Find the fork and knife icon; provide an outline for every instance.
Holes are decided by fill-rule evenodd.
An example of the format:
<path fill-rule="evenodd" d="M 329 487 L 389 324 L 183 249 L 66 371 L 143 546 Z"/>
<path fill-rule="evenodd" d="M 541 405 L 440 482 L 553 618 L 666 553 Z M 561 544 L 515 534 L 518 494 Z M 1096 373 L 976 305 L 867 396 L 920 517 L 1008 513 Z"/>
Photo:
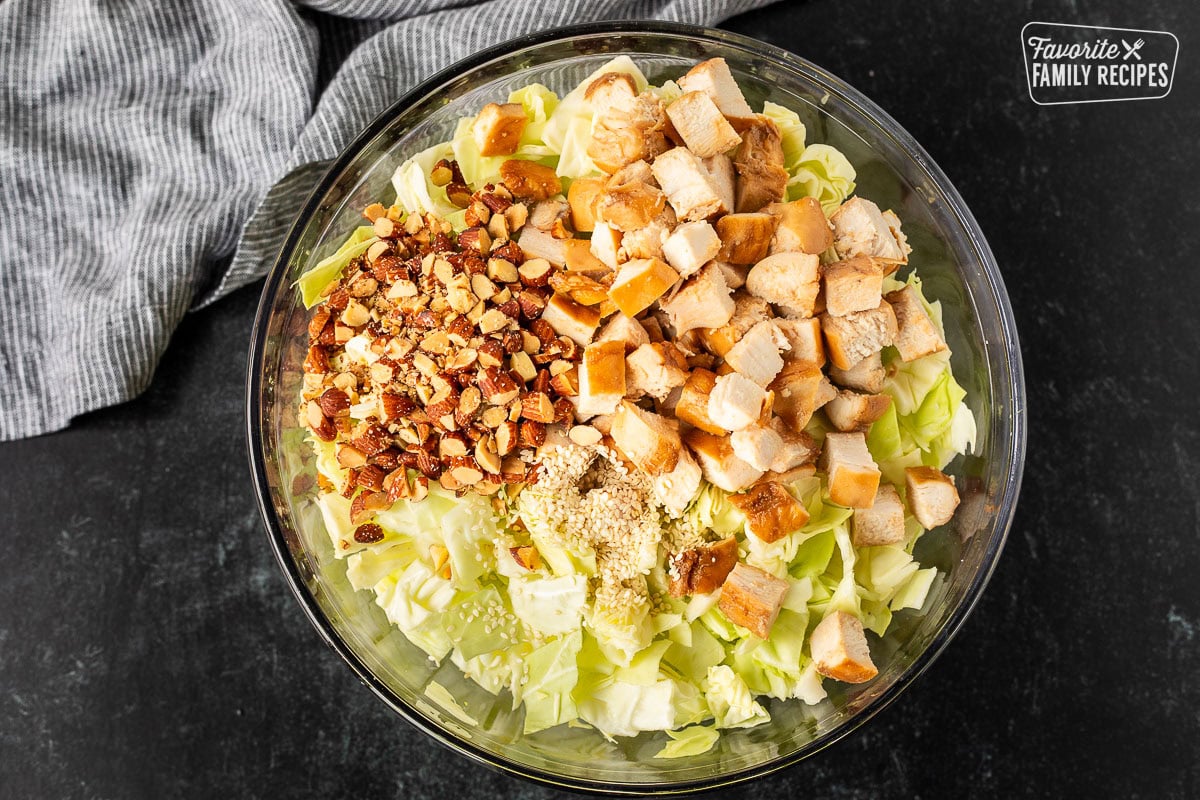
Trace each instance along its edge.
<path fill-rule="evenodd" d="M 1121 43 L 1124 47 L 1126 51 L 1122 59 L 1127 61 L 1132 56 L 1141 62 L 1142 58 L 1138 51 L 1144 46 L 1145 42 L 1143 39 L 1139 38 L 1131 45 L 1123 39 L 1121 39 Z"/>

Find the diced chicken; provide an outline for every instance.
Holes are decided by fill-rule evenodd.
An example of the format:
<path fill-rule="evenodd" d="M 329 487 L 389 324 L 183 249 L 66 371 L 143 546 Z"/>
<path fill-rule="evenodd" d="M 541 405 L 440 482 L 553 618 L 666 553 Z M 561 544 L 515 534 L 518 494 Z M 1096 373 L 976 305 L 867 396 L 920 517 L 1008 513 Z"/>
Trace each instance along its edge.
<path fill-rule="evenodd" d="M 705 480 L 728 492 L 736 492 L 747 488 L 762 476 L 763 472 L 756 469 L 740 459 L 733 450 L 729 436 L 716 435 L 693 427 L 684 434 L 683 439 L 700 464 Z"/>
<path fill-rule="evenodd" d="M 555 198 L 551 198 L 536 202 L 528 213 L 527 224 L 545 232 L 551 232 L 560 227 L 558 223 L 566 220 L 569 214 L 569 206 L 565 201 Z"/>
<path fill-rule="evenodd" d="M 721 247 L 716 259 L 730 263 L 746 265 L 755 264 L 767 256 L 768 251 L 775 224 L 775 218 L 766 212 L 728 214 L 719 218 L 716 224 L 716 229 L 721 241 Z"/>
<path fill-rule="evenodd" d="M 901 289 L 888 294 L 886 299 L 893 309 L 897 320 L 898 330 L 894 343 L 903 361 L 911 361 L 946 349 L 947 345 L 936 325 L 925 309 L 913 286 L 906 286 Z"/>
<path fill-rule="evenodd" d="M 472 134 L 480 154 L 486 157 L 515 154 L 528 119 L 521 103 L 508 103 L 504 104 L 488 103 L 481 110 L 472 125 Z"/>
<path fill-rule="evenodd" d="M 718 605 L 720 609 L 730 621 L 747 629 L 762 639 L 767 639 L 789 589 L 788 581 L 776 577 L 758 568 L 738 562 L 724 583 Z"/>
<path fill-rule="evenodd" d="M 802 252 L 818 256 L 833 246 L 833 230 L 818 201 L 810 196 L 791 202 L 774 204 L 764 209 L 778 219 L 770 249 L 771 254 L 782 252 Z"/>
<path fill-rule="evenodd" d="M 756 212 L 771 204 L 780 202 L 784 199 L 789 176 L 784 167 L 784 157 L 779 129 L 772 120 L 759 114 L 743 131 L 741 143 L 734 158 L 737 175 L 735 204 L 737 212 Z"/>
<path fill-rule="evenodd" d="M 877 393 L 882 390 L 886 372 L 882 364 L 881 354 L 877 352 L 856 363 L 849 370 L 842 370 L 831 364 L 829 371 L 829 376 L 836 385 L 869 393 Z"/>
<path fill-rule="evenodd" d="M 759 425 L 752 425 L 731 434 L 730 440 L 735 453 L 741 459 L 756 469 L 763 471 L 768 471 L 782 446 L 782 438 L 775 430 Z"/>
<path fill-rule="evenodd" d="M 815 409 L 821 409 L 837 397 L 838 389 L 823 375 L 817 389 L 815 400 Z"/>
<path fill-rule="evenodd" d="M 719 270 L 711 262 L 687 279 L 671 297 L 660 302 L 660 307 L 667 315 L 677 337 L 694 329 L 719 327 L 728 323 L 734 312 L 735 304 Z"/>
<path fill-rule="evenodd" d="M 952 518 L 960 502 L 960 498 L 952 478 L 933 467 L 906 467 L 905 474 L 906 492 L 910 510 L 922 526 L 927 529 L 932 529 L 948 523 Z"/>
<path fill-rule="evenodd" d="M 666 197 L 660 189 L 647 181 L 634 178 L 619 181 L 616 175 L 597 196 L 595 202 L 596 218 L 612 227 L 625 232 L 637 230 L 649 224 L 661 214 L 666 204 Z M 640 164 L 645 162 L 634 162 Z"/>
<path fill-rule="evenodd" d="M 563 240 L 566 247 L 566 260 L 565 267 L 568 272 L 580 273 L 595 280 L 612 272 L 611 268 L 591 253 L 589 241 L 581 239 L 567 239 Z"/>
<path fill-rule="evenodd" d="M 901 223 L 897 215 L 892 210 L 883 211 L 882 215 L 890 230 L 893 236 L 899 244 L 902 251 L 906 257 L 911 254 L 912 248 L 909 246 L 906 235 L 901 231 Z"/>
<path fill-rule="evenodd" d="M 660 214 L 643 227 L 623 232 L 621 248 L 618 253 L 618 259 L 624 261 L 642 258 L 664 258 L 664 246 L 676 226 L 676 219 L 673 209 L 665 204 Z"/>
<path fill-rule="evenodd" d="M 813 438 L 806 432 L 793 430 L 776 417 L 770 421 L 770 427 L 780 436 L 781 445 L 769 468 L 771 473 L 788 473 L 801 467 L 814 465 L 820 453 L 820 449 Z"/>
<path fill-rule="evenodd" d="M 597 212 L 596 208 L 598 197 L 603 191 L 605 187 L 605 181 L 600 178 L 580 178 L 573 180 L 569 188 L 567 197 L 570 210 L 571 221 L 573 229 L 578 232 L 590 232 L 595 228 Z"/>
<path fill-rule="evenodd" d="M 666 108 L 667 115 L 679 136 L 693 153 L 703 159 L 729 150 L 741 143 L 741 138 L 721 113 L 712 98 L 704 92 L 685 92 Z"/>
<path fill-rule="evenodd" d="M 741 91 L 728 66 L 723 58 L 713 58 L 698 64 L 676 82 L 685 92 L 700 91 L 709 95 L 725 117 L 735 123 L 752 120 L 754 114 Z"/>
<path fill-rule="evenodd" d="M 702 163 L 719 195 L 724 214 L 735 211 L 736 185 L 735 167 L 731 158 L 723 153 L 702 160 Z"/>
<path fill-rule="evenodd" d="M 730 537 L 673 555 L 669 559 L 670 575 L 669 594 L 675 597 L 708 594 L 720 588 L 737 563 L 738 549 L 736 537 Z"/>
<path fill-rule="evenodd" d="M 610 414 L 615 410 L 626 392 L 625 356 L 623 344 L 619 342 L 592 343 L 585 348 L 578 372 L 579 380 L 578 394 L 574 399 L 577 419 L 584 420 L 596 415 Z"/>
<path fill-rule="evenodd" d="M 819 258 L 815 255 L 796 252 L 786 252 L 770 255 L 756 263 L 747 276 L 746 289 L 752 294 L 769 302 L 789 307 L 799 316 L 813 316 L 813 311 L 820 285 Z"/>
<path fill-rule="evenodd" d="M 590 252 L 598 260 L 612 270 L 616 270 L 619 266 L 618 255 L 621 242 L 622 234 L 619 230 L 601 221 L 595 222 L 590 244 Z"/>
<path fill-rule="evenodd" d="M 744 292 L 738 292 L 733 294 L 734 308 L 732 314 L 727 323 L 719 327 L 709 327 L 701 330 L 701 340 L 709 352 L 717 356 L 723 356 L 754 326 L 773 317 L 773 313 L 768 302 Z"/>
<path fill-rule="evenodd" d="M 777 329 L 773 320 L 767 320 L 756 325 L 741 338 L 724 356 L 726 363 L 739 373 L 764 387 L 770 384 L 783 367 L 784 363 L 779 350 L 788 347 L 786 339 Z"/>
<path fill-rule="evenodd" d="M 559 335 L 566 336 L 582 346 L 586 346 L 590 342 L 601 319 L 599 309 L 582 305 L 565 295 L 555 293 L 550 299 L 541 316 Z"/>
<path fill-rule="evenodd" d="M 605 324 L 596 337 L 596 342 L 619 341 L 624 345 L 626 354 L 631 353 L 641 346 L 649 343 L 650 339 L 644 327 L 635 319 L 630 318 L 620 313 L 616 313 Z"/>
<path fill-rule="evenodd" d="M 656 498 L 674 515 L 682 514 L 698 493 L 703 472 L 687 448 L 680 448 L 677 464 L 671 471 L 654 477 L 652 483 Z"/>
<path fill-rule="evenodd" d="M 666 261 L 684 278 L 696 272 L 705 264 L 715 258 L 721 247 L 721 241 L 713 227 L 707 221 L 699 220 L 678 225 L 670 234 L 662 246 L 662 252 Z"/>
<path fill-rule="evenodd" d="M 678 279 L 678 275 L 668 264 L 657 258 L 631 260 L 620 267 L 612 285 L 609 289 L 609 297 L 622 313 L 629 317 L 635 317 L 665 293 Z"/>
<path fill-rule="evenodd" d="M 823 268 L 824 296 L 827 312 L 835 316 L 843 316 L 852 312 L 865 311 L 876 308 L 882 299 L 882 286 L 884 271 L 882 264 L 869 257 L 859 256 L 827 265 Z"/>
<path fill-rule="evenodd" d="M 866 357 L 879 352 L 895 341 L 897 330 L 897 321 L 891 305 L 882 300 L 877 308 L 866 311 L 852 313 L 839 317 L 824 312 L 820 317 L 828 356 L 833 365 L 842 370 L 849 369 Z"/>
<path fill-rule="evenodd" d="M 749 266 L 739 265 L 735 265 L 720 261 L 714 261 L 714 263 L 721 272 L 725 280 L 726 284 L 732 291 L 741 288 L 745 285 L 746 276 L 750 268 Z"/>
<path fill-rule="evenodd" d="M 593 80 L 584 91 L 584 99 L 592 104 L 593 108 L 603 111 L 625 111 L 630 108 L 638 94 L 636 83 L 631 74 L 620 72 L 608 72 L 602 74 Z"/>
<path fill-rule="evenodd" d="M 891 227 L 876 204 L 861 197 L 854 197 L 844 203 L 831 215 L 830 220 L 834 227 L 834 245 L 840 257 L 844 259 L 856 256 L 870 256 L 888 262 L 893 266 L 907 263 L 907 253 L 892 231 Z"/>
<path fill-rule="evenodd" d="M 767 481 L 756 485 L 743 494 L 730 495 L 729 501 L 745 514 L 750 532 L 763 541 L 769 543 L 777 541 L 802 527 L 809 520 L 809 515 L 803 505 L 794 499 L 779 482 Z"/>
<path fill-rule="evenodd" d="M 665 340 L 664 331 L 658 316 L 654 314 L 644 314 L 637 319 L 646 331 L 651 342 L 660 342 Z"/>
<path fill-rule="evenodd" d="M 774 394 L 773 410 L 784 423 L 794 431 L 802 431 L 810 420 L 818 407 L 817 399 L 823 378 L 821 369 L 797 363 L 786 363 L 769 388 Z"/>
<path fill-rule="evenodd" d="M 644 343 L 626 358 L 626 395 L 633 398 L 649 395 L 657 400 L 662 401 L 674 388 L 683 386 L 688 376 L 686 359 L 676 346 L 670 342 Z"/>
<path fill-rule="evenodd" d="M 867 449 L 864 433 L 827 433 L 819 466 L 826 471 L 828 478 L 828 488 L 830 499 L 839 505 L 855 508 L 871 508 L 880 482 L 880 472 Z"/>
<path fill-rule="evenodd" d="M 566 266 L 566 240 L 553 237 L 548 231 L 542 230 L 531 225 L 525 225 L 520 231 L 517 238 L 518 243 L 527 258 L 542 258 L 557 266 Z"/>
<path fill-rule="evenodd" d="M 602 109 L 593 128 L 591 141 L 587 145 L 587 154 L 601 170 L 611 173 L 632 162 L 640 160 L 649 160 L 671 147 L 664 131 L 668 121 L 661 99 L 652 93 L 646 92 L 621 105 L 609 106 Z"/>
<path fill-rule="evenodd" d="M 654 176 L 649 162 L 645 160 L 637 160 L 624 166 L 609 176 L 605 184 L 606 188 L 613 188 L 629 184 L 646 184 L 654 188 L 659 188 Z"/>
<path fill-rule="evenodd" d="M 862 622 L 855 616 L 843 611 L 834 611 L 824 618 L 813 631 L 810 640 L 810 649 L 817 672 L 824 676 L 848 683 L 856 684 L 871 680 L 878 674 L 878 670 L 872 661 Z"/>
<path fill-rule="evenodd" d="M 905 540 L 904 515 L 904 507 L 896 490 L 891 484 L 881 484 L 877 490 L 873 505 L 869 508 L 856 508 L 852 516 L 852 541 L 855 546 L 874 546 L 899 544 Z"/>
<path fill-rule="evenodd" d="M 756 383 L 735 372 L 718 376 L 709 397 L 708 416 L 715 423 L 728 431 L 736 431 L 753 424 L 760 416 L 766 396 L 764 389 Z"/>
<path fill-rule="evenodd" d="M 839 431 L 846 432 L 865 430 L 874 422 L 885 414 L 891 403 L 891 397 L 885 394 L 862 394 L 849 390 L 841 390 L 824 408 L 827 417 L 832 425 Z"/>
<path fill-rule="evenodd" d="M 718 436 L 725 434 L 725 429 L 713 421 L 708 415 L 709 396 L 714 386 L 717 376 L 707 369 L 697 368 L 692 371 L 682 388 L 680 396 L 675 406 L 674 412 L 677 418 L 702 430 Z"/>
<path fill-rule="evenodd" d="M 651 166 L 654 175 L 675 211 L 679 221 L 689 221 L 703 219 L 721 213 L 726 213 L 731 210 L 722 194 L 719 186 L 699 159 L 685 147 L 677 147 L 657 157 Z"/>
<path fill-rule="evenodd" d="M 615 413 L 610 434 L 616 446 L 644 473 L 652 477 L 672 472 L 678 464 L 682 443 L 676 426 L 662 416 L 640 408 L 631 402 L 622 400 Z"/>
<path fill-rule="evenodd" d="M 819 319 L 815 318 L 793 319 L 777 318 L 774 323 L 788 344 L 782 355 L 785 362 L 797 364 L 814 369 L 822 367 L 825 363 L 825 354 Z"/>
<path fill-rule="evenodd" d="M 534 202 L 553 197 L 561 192 L 561 182 L 555 170 L 530 160 L 513 158 L 503 162 L 499 169 L 499 175 L 503 183 L 515 197 L 523 201 Z"/>

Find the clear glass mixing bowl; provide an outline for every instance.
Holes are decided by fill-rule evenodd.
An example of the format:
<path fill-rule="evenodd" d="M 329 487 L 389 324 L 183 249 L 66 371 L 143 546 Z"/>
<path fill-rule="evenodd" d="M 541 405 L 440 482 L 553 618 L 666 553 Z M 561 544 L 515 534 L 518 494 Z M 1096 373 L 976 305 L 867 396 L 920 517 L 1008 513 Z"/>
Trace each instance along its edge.
<path fill-rule="evenodd" d="M 248 379 L 248 432 L 253 475 L 272 546 L 302 608 L 324 639 L 374 692 L 404 718 L 448 747 L 472 759 L 547 784 L 612 793 L 686 792 L 743 781 L 795 763 L 847 734 L 886 705 L 931 664 L 969 614 L 992 571 L 1009 529 L 1020 484 L 1025 444 L 1025 405 L 1021 363 L 1014 322 L 998 267 L 977 224 L 950 182 L 920 146 L 889 116 L 856 90 L 813 64 L 780 49 L 729 33 L 674 24 L 623 22 L 560 29 L 488 49 L 423 83 L 377 119 L 335 161 L 296 221 L 264 288 L 254 329 Z M 799 112 L 811 142 L 829 143 L 843 151 L 858 170 L 858 192 L 900 214 L 929 297 L 941 300 L 954 367 L 977 419 L 979 436 L 975 452 L 953 466 L 964 501 L 953 523 L 921 538 L 916 554 L 921 562 L 944 570 L 920 613 L 900 612 L 886 636 L 871 647 L 881 674 L 870 683 L 853 687 L 828 680 L 829 698 L 819 705 L 766 700 L 772 719 L 766 726 L 724 732 L 713 750 L 697 757 L 653 760 L 664 739 L 659 733 L 610 744 L 594 731 L 564 728 L 523 736 L 521 713 L 466 679 L 447 661 L 439 668 L 389 624 L 369 593 L 352 591 L 342 562 L 335 560 L 317 508 L 301 489 L 306 451 L 296 413 L 305 352 L 307 315 L 292 284 L 301 273 L 336 249 L 361 219 L 361 208 L 394 197 L 389 177 L 406 156 L 450 137 L 457 119 L 534 81 L 563 93 L 616 54 L 629 54 L 654 84 L 679 75 L 700 59 L 724 57 L 753 107 L 769 99 Z M 450 690 L 475 725 L 430 702 L 423 689 L 432 679 Z"/>

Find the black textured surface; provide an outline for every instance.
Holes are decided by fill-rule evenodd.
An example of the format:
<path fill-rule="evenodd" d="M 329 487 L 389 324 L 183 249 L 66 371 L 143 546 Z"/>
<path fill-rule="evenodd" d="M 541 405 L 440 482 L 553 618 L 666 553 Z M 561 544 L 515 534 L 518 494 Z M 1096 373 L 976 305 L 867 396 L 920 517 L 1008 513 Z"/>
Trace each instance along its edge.
<path fill-rule="evenodd" d="M 1031 428 L 1025 486 L 1009 546 L 978 609 L 943 657 L 902 698 L 855 735 L 792 770 L 726 794 L 730 797 L 1200 797 L 1200 498 L 1200 317 L 1197 313 L 1200 161 L 1196 159 L 1200 11 L 1188 3 L 1014 5 L 846 1 L 784 4 L 731 21 L 727 27 L 794 50 L 833 71 L 875 99 L 919 139 L 955 182 L 989 236 L 1013 298 L 1027 370 Z M 472 766 L 417 735 L 359 684 L 306 623 L 270 556 L 252 496 L 242 435 L 242 378 L 257 286 L 185 320 L 144 398 L 79 420 L 65 433 L 0 446 L 0 797 L 550 797 L 552 793 Z M 1182 41 L 1176 87 L 1164 101 L 1038 108 L 1027 95 L 1018 34 L 1031 19 L 1171 30 Z"/>

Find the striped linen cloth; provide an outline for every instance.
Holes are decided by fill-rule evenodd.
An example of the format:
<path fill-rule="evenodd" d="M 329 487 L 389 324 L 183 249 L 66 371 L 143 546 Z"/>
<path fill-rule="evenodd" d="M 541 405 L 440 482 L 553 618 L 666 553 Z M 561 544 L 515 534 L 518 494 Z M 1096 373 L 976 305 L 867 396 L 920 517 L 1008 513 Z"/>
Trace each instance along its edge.
<path fill-rule="evenodd" d="M 172 332 L 184 313 L 264 275 L 290 223 L 326 164 L 368 122 L 420 80 L 480 48 L 536 30 L 599 19 L 652 18 L 710 25 L 772 0 L 312 0 L 300 4 L 281 0 L 6 0 L 0 3 L 0 405 L 0 440 L 15 439 L 62 429 L 78 414 L 130 399 L 145 389 Z"/>

